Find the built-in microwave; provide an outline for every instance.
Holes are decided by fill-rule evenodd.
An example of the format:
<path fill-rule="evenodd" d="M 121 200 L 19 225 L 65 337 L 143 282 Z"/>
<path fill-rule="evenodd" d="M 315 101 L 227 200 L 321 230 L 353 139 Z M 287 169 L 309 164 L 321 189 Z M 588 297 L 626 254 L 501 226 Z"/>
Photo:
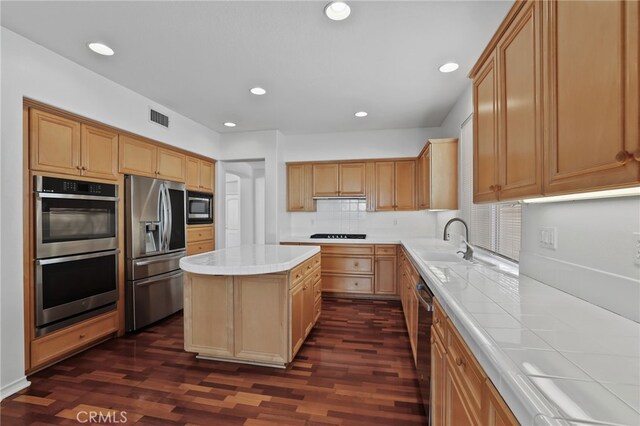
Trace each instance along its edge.
<path fill-rule="evenodd" d="M 206 224 L 213 223 L 213 194 L 190 191 L 187 191 L 187 201 L 186 205 L 187 213 L 187 224 Z"/>

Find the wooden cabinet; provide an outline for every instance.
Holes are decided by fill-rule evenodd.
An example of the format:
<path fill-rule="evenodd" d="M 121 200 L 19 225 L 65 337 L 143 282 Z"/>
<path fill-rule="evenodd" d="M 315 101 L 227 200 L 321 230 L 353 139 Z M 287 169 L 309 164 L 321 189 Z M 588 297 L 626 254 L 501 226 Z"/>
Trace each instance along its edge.
<path fill-rule="evenodd" d="M 195 191 L 208 192 L 214 192 L 215 184 L 215 163 L 190 156 L 186 156 L 185 181 L 186 185 L 186 189 Z"/>
<path fill-rule="evenodd" d="M 366 167 L 365 163 L 341 163 L 339 166 L 339 196 L 365 196 L 365 186 L 366 178 L 365 171 Z"/>
<path fill-rule="evenodd" d="M 118 134 L 107 129 L 89 125 L 32 108 L 30 108 L 30 145 L 31 169 L 35 170 L 91 177 L 100 179 L 117 180 L 118 144 Z"/>
<path fill-rule="evenodd" d="M 458 139 L 433 139 L 428 141 L 425 147 L 418 158 L 417 163 L 418 201 L 418 209 L 453 210 L 458 209 Z"/>
<path fill-rule="evenodd" d="M 164 179 L 181 182 L 185 182 L 186 168 L 186 156 L 180 153 L 156 146 L 155 144 L 123 135 L 120 138 L 119 161 L 119 169 L 120 173 L 144 176 Z"/>
<path fill-rule="evenodd" d="M 397 274 L 397 268 L 396 245 L 375 245 L 375 252 L 374 290 L 374 294 L 395 295 L 397 294 L 396 280 Z"/>
<path fill-rule="evenodd" d="M 316 323 L 320 315 L 321 305 L 321 292 L 320 269 L 313 266 L 315 262 L 319 258 L 314 258 L 314 262 L 308 262 L 303 265 L 299 272 L 292 271 L 292 276 L 295 281 L 295 275 L 301 273 L 305 278 L 299 281 L 291 290 L 291 319 L 292 323 L 291 346 L 291 360 L 293 358 L 308 335 Z M 311 269 L 313 269 L 309 272 L 302 272 Z"/>
<path fill-rule="evenodd" d="M 545 101 L 549 130 L 545 140 L 545 194 L 577 192 L 638 184 L 640 165 L 639 85 L 638 81 L 640 4 L 636 1 L 590 2 L 543 2 L 546 31 L 548 71 L 544 85 L 547 91 Z"/>
<path fill-rule="evenodd" d="M 498 392 L 491 381 L 487 379 L 485 383 L 484 390 L 482 424 L 489 426 L 514 426 L 519 425 L 519 423 Z"/>
<path fill-rule="evenodd" d="M 214 224 L 206 224 L 204 225 L 187 225 L 187 231 L 186 248 L 188 256 L 213 251 L 215 246 L 214 238 L 215 236 Z"/>
<path fill-rule="evenodd" d="M 310 276 L 304 284 L 303 293 L 304 291 L 303 302 L 304 306 L 303 313 L 303 319 L 305 332 L 304 333 L 306 337 L 309 334 L 314 325 L 314 309 L 315 303 L 314 285 L 313 276 Z"/>
<path fill-rule="evenodd" d="M 477 418 L 473 414 L 469 407 L 461 385 L 452 371 L 450 362 L 447 358 L 444 379 L 444 391 L 445 395 L 444 402 L 444 425 L 449 426 L 473 426 L 481 424 Z"/>
<path fill-rule="evenodd" d="M 634 1 L 597 2 L 581 1 L 567 2 L 530 0 L 515 3 L 491 42 L 470 74 L 473 79 L 474 107 L 474 203 L 636 186 L 640 180 L 640 121 L 639 70 L 640 4 Z"/>
<path fill-rule="evenodd" d="M 376 211 L 411 210 L 416 210 L 416 160 L 403 160 L 401 161 L 375 162 L 376 191 L 375 193 L 376 199 Z"/>
<path fill-rule="evenodd" d="M 444 425 L 445 388 L 446 352 L 441 338 L 432 326 L 431 331 L 431 377 L 430 381 L 431 389 L 431 397 L 430 406 L 432 425 Z"/>
<path fill-rule="evenodd" d="M 304 314 L 304 304 L 305 300 L 304 295 L 304 282 L 300 282 L 295 288 L 291 290 L 290 296 L 291 302 L 291 344 L 292 356 L 297 353 L 304 341 L 306 328 Z"/>
<path fill-rule="evenodd" d="M 322 277 L 323 291 L 337 293 L 368 294 L 374 294 L 374 246 L 367 244 L 324 244 L 321 245 L 322 259 Z"/>
<path fill-rule="evenodd" d="M 313 199 L 313 173 L 312 164 L 308 163 L 287 164 L 287 211 L 315 211 L 315 202 Z"/>
<path fill-rule="evenodd" d="M 118 329 L 118 319 L 116 311 L 112 311 L 48 334 L 31 342 L 31 369 L 39 368 L 58 360 L 79 349 L 87 347 L 115 334 Z"/>
<path fill-rule="evenodd" d="M 339 165 L 336 163 L 321 163 L 312 165 L 313 185 L 312 197 L 335 197 L 339 195 Z"/>

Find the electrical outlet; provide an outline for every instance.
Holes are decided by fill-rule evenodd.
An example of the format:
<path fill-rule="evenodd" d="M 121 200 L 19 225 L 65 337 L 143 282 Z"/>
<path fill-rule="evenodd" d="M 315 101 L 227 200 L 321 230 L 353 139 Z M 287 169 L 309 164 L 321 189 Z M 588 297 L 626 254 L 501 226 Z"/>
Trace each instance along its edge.
<path fill-rule="evenodd" d="M 640 266 L 640 232 L 633 232 L 632 234 L 634 238 L 634 264 L 638 266 Z"/>
<path fill-rule="evenodd" d="M 553 250 L 557 249 L 557 228 L 553 227 L 539 227 L 539 246 L 545 248 Z"/>

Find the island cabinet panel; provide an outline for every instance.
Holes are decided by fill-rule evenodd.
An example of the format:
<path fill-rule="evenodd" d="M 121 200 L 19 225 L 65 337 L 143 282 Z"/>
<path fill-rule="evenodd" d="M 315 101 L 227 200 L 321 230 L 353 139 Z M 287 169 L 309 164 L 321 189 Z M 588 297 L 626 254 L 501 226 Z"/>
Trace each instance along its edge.
<path fill-rule="evenodd" d="M 233 277 L 221 276 L 211 276 L 187 274 L 184 283 L 184 306 L 185 350 L 211 356 L 234 356 L 233 312 Z M 200 324 L 230 324 L 226 327 L 192 326 L 195 320 Z"/>
<path fill-rule="evenodd" d="M 365 163 L 341 163 L 339 166 L 339 196 L 365 196 L 366 168 Z"/>
<path fill-rule="evenodd" d="M 287 278 L 285 274 L 278 275 L 274 274 L 270 276 L 239 276 L 235 278 L 235 304 L 234 327 L 235 357 L 239 359 L 245 359 L 255 362 L 275 363 L 284 364 L 288 362 L 288 332 L 287 327 L 288 297 Z"/>
<path fill-rule="evenodd" d="M 640 160 L 638 61 L 639 5 L 637 1 L 585 2 L 544 2 L 548 33 L 549 72 L 544 86 L 550 90 L 545 107 L 548 112 L 550 132 L 545 144 L 545 194 L 572 192 L 638 183 Z"/>
<path fill-rule="evenodd" d="M 300 282 L 297 286 L 292 289 L 290 297 L 291 303 L 291 358 L 293 358 L 304 342 L 306 328 L 304 318 L 304 305 L 305 299 L 304 286 L 304 282 Z"/>
<path fill-rule="evenodd" d="M 305 328 L 304 333 L 305 337 L 309 334 L 314 325 L 314 310 L 315 302 L 314 285 L 313 276 L 311 276 L 305 281 L 303 291 L 304 292 L 303 301 L 304 306 L 303 313 L 303 323 L 305 324 Z"/>
<path fill-rule="evenodd" d="M 37 170 L 80 175 L 80 160 L 81 126 L 79 122 L 32 108 L 31 107 L 29 120 L 30 124 L 30 134 L 29 138 L 31 155 L 30 165 L 32 170 Z"/>
<path fill-rule="evenodd" d="M 313 164 L 312 168 L 313 178 L 313 197 L 334 197 L 339 195 L 339 165 L 336 163 L 320 163 L 318 164 Z"/>

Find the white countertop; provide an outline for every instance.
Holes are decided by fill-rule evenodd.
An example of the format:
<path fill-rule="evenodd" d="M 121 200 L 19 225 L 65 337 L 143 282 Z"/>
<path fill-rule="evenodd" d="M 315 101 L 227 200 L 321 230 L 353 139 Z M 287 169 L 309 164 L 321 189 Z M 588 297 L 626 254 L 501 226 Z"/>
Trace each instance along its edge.
<path fill-rule="evenodd" d="M 246 245 L 224 249 L 181 258 L 180 267 L 186 272 L 209 275 L 252 275 L 273 273 L 287 271 L 321 251 L 319 246 Z"/>
<path fill-rule="evenodd" d="M 594 424 L 619 425 L 640 425 L 640 324 L 527 277 L 510 275 L 490 266 L 459 261 L 447 262 L 428 260 L 454 253 L 458 248 L 438 239 L 401 239 L 401 241 L 420 273 L 502 396 L 523 425 L 579 425 Z"/>

